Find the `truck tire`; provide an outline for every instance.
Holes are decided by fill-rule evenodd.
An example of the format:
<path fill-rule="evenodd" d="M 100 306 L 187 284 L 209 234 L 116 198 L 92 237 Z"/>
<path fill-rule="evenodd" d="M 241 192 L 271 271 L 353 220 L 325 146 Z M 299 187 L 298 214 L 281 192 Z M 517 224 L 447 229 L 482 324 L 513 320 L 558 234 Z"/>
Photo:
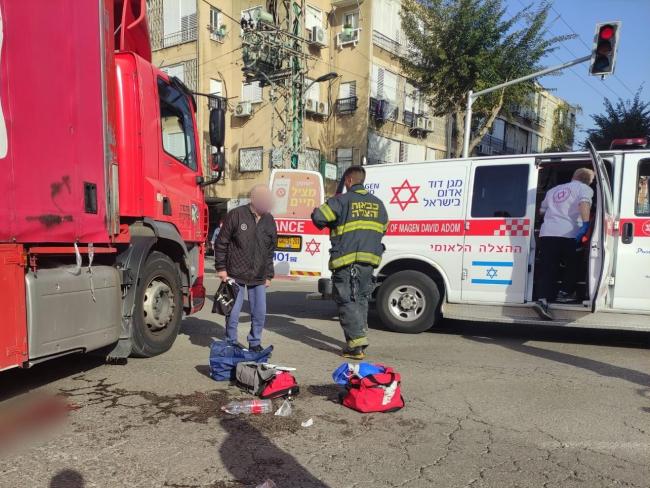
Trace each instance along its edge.
<path fill-rule="evenodd" d="M 379 318 L 385 327 L 394 332 L 409 333 L 420 333 L 433 327 L 438 319 L 440 300 L 440 293 L 437 285 L 430 277 L 423 273 L 411 270 L 406 270 L 389 275 L 380 285 L 377 294 L 376 307 Z"/>
<path fill-rule="evenodd" d="M 178 334 L 182 318 L 182 290 L 180 277 L 176 265 L 166 254 L 155 251 L 148 256 L 137 283 L 132 332 L 132 356 L 139 357 L 152 357 L 165 352 L 170 349 Z"/>

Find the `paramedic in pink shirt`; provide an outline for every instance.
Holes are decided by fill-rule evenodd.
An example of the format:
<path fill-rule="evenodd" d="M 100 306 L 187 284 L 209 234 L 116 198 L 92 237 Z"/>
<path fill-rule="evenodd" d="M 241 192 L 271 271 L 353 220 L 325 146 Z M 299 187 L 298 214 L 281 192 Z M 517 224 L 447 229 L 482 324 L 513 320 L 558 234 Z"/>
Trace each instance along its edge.
<path fill-rule="evenodd" d="M 594 172 L 586 168 L 580 168 L 575 171 L 571 182 L 557 186 L 548 191 L 541 205 L 540 211 L 545 218 L 540 231 L 540 280 L 538 288 L 538 301 L 533 305 L 541 318 L 548 320 L 554 319 L 548 307 L 550 301 L 565 303 L 575 300 L 577 262 L 576 249 L 582 238 L 588 232 L 591 206 L 594 192 L 590 186 L 594 179 Z M 565 264 L 560 290 L 556 293 L 556 285 L 561 263 Z"/>

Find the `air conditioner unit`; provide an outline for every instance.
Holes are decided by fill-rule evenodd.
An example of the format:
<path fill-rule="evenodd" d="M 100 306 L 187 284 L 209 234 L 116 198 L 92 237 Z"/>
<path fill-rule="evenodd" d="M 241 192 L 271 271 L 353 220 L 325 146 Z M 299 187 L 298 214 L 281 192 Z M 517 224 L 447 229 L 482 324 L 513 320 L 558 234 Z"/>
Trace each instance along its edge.
<path fill-rule="evenodd" d="M 425 117 L 420 116 L 416 116 L 415 121 L 414 128 L 421 130 L 426 130 L 426 121 Z"/>
<path fill-rule="evenodd" d="M 320 115 L 327 116 L 328 112 L 328 105 L 324 102 L 320 102 L 318 105 L 318 112 Z"/>
<path fill-rule="evenodd" d="M 243 101 L 238 103 L 235 109 L 235 113 L 234 115 L 238 117 L 247 117 L 251 116 L 252 112 L 252 106 L 251 102 L 247 101 Z"/>
<path fill-rule="evenodd" d="M 308 40 L 310 44 L 315 45 L 321 47 L 326 47 L 327 43 L 326 42 L 325 33 L 324 29 L 318 26 L 314 26 L 309 30 L 308 35 Z"/>
<path fill-rule="evenodd" d="M 318 111 L 318 103 L 316 100 L 312 99 L 307 99 L 305 103 L 305 110 L 308 112 L 317 113 Z"/>
<path fill-rule="evenodd" d="M 426 118 L 426 123 L 425 130 L 430 132 L 433 131 L 433 119 Z"/>

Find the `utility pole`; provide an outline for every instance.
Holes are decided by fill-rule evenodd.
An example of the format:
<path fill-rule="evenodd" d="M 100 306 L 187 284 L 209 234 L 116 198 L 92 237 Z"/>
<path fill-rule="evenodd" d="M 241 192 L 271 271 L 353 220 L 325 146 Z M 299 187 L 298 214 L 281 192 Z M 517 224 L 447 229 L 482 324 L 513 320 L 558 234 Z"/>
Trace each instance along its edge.
<path fill-rule="evenodd" d="M 271 164 L 275 167 L 281 167 L 302 151 L 303 139 L 303 129 L 304 77 L 307 70 L 306 61 L 309 57 L 305 47 L 304 31 L 305 17 L 305 0 L 279 0 L 272 2 L 265 2 L 273 11 L 267 11 L 264 6 L 256 8 L 251 16 L 242 19 L 243 71 L 246 82 L 260 82 L 262 86 L 269 86 L 272 115 L 271 122 Z"/>
<path fill-rule="evenodd" d="M 471 127 L 472 107 L 473 103 L 478 97 L 515 84 L 567 68 L 591 60 L 592 54 L 562 64 L 547 68 L 531 74 L 476 92 L 469 91 L 467 95 L 467 104 L 464 128 L 463 153 L 463 158 L 469 157 L 469 147 L 471 132 Z"/>

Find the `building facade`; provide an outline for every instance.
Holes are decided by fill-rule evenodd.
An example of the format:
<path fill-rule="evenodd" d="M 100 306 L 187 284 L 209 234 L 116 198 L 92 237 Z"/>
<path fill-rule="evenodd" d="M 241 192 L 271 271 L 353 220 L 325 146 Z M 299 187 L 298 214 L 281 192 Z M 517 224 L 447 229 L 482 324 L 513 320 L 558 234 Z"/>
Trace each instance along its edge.
<path fill-rule="evenodd" d="M 401 30 L 399 0 L 307 0 L 304 6 L 304 36 L 308 58 L 306 65 L 305 86 L 323 74 L 334 72 L 338 75 L 335 80 L 313 84 L 305 95 L 306 115 L 303 126 L 303 151 L 299 166 L 325 172 L 331 183 L 350 164 L 391 162 L 441 158 L 446 156 L 446 120 L 429 116 L 428 107 L 414 86 L 400 74 L 399 56 L 404 52 L 405 40 Z M 222 181 L 207 188 L 207 201 L 221 212 L 228 200 L 243 198 L 254 184 L 267 182 L 273 165 L 271 131 L 273 103 L 269 98 L 270 89 L 255 82 L 246 84 L 243 72 L 241 19 L 257 18 L 268 2 L 256 0 L 148 0 L 148 10 L 154 62 L 169 74 L 179 78 L 194 91 L 221 96 L 227 99 L 226 171 Z M 199 96 L 197 117 L 203 142 L 204 170 L 209 175 L 208 159 L 213 149 L 208 144 L 208 100 Z M 280 161 L 287 168 L 289 161 Z"/>
<path fill-rule="evenodd" d="M 494 122 L 488 134 L 484 136 L 480 144 L 474 149 L 474 154 L 482 156 L 509 154 L 539 153 L 551 150 L 556 151 L 568 151 L 572 150 L 576 121 L 576 115 L 579 108 L 569 104 L 538 85 L 538 91 L 530 97 L 529 103 L 524 106 L 517 106 L 503 112 Z"/>

